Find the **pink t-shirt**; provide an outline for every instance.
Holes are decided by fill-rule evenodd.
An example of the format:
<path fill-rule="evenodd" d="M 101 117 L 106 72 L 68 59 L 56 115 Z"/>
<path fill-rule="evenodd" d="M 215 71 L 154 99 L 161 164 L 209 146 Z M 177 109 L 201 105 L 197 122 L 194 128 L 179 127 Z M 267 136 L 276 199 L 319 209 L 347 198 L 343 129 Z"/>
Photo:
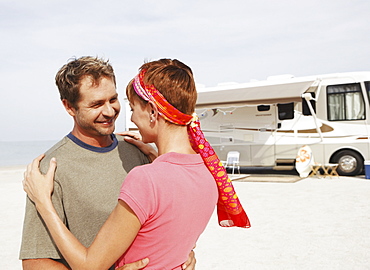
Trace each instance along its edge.
<path fill-rule="evenodd" d="M 160 156 L 152 163 L 134 168 L 127 176 L 122 186 L 119 198 L 127 203 L 135 213 L 143 225 L 133 243 L 117 263 L 118 267 L 147 257 L 151 260 L 145 269 L 178 269 L 186 261 L 191 250 L 195 245 L 198 238 L 205 228 L 214 210 L 218 197 L 217 187 L 214 179 L 199 154 L 180 154 L 171 152 Z"/>

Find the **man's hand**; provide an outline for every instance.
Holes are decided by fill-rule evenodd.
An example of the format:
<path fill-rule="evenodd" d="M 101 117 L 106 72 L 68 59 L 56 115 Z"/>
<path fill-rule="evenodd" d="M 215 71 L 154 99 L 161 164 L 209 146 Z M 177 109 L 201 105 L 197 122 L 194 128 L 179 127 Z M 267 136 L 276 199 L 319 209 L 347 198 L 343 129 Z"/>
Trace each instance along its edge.
<path fill-rule="evenodd" d="M 158 156 L 158 154 L 156 150 L 149 144 L 143 143 L 140 134 L 130 131 L 127 131 L 123 132 L 115 133 L 122 136 L 124 136 L 125 141 L 130 143 L 136 146 L 137 147 L 149 158 L 150 162 L 153 162 Z"/>
<path fill-rule="evenodd" d="M 194 251 L 192 250 L 189 255 L 187 261 L 182 265 L 182 269 L 189 270 L 195 270 L 195 266 L 196 262 L 195 255 Z"/>
<path fill-rule="evenodd" d="M 127 264 L 121 267 L 116 269 L 117 270 L 136 270 L 143 269 L 149 263 L 149 259 L 147 258 L 146 258 L 139 261 L 133 263 Z M 187 261 L 182 265 L 182 269 L 187 270 L 195 270 L 195 266 L 196 262 L 195 255 L 194 251 L 192 250 L 189 255 Z"/>
<path fill-rule="evenodd" d="M 146 258 L 139 261 L 133 263 L 127 264 L 121 267 L 116 269 L 117 270 L 135 270 L 142 269 L 149 263 L 149 259 L 147 258 Z"/>

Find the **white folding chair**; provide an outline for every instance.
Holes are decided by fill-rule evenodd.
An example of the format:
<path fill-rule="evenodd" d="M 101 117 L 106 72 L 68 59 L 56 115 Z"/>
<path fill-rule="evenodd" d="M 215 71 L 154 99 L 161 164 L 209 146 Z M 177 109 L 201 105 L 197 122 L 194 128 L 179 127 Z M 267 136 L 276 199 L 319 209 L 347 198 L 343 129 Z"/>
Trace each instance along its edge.
<path fill-rule="evenodd" d="M 230 166 L 232 169 L 232 174 L 234 174 L 235 168 L 237 168 L 240 175 L 240 168 L 239 164 L 240 152 L 236 151 L 229 151 L 227 155 L 227 161 L 226 159 L 225 169 L 229 168 Z"/>

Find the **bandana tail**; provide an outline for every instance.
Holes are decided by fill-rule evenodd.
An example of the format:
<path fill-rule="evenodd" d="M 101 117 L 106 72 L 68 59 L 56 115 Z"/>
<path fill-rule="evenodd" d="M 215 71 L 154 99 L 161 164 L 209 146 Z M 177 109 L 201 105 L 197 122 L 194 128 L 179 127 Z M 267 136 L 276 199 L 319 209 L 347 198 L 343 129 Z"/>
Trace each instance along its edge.
<path fill-rule="evenodd" d="M 189 125 L 189 139 L 194 150 L 201 155 L 208 169 L 209 169 L 215 180 L 219 191 L 219 199 L 217 205 L 217 213 L 220 226 L 225 227 L 235 227 L 233 226 L 248 228 L 251 226 L 248 218 L 241 204 L 225 169 L 211 146 L 204 136 L 204 135 L 200 128 L 200 123 L 198 119 Z"/>
<path fill-rule="evenodd" d="M 232 214 L 228 213 L 227 209 L 223 203 L 219 201 L 217 205 L 217 212 L 219 225 L 223 227 L 235 227 L 233 226 L 247 228 L 251 227 L 251 225 L 248 217 L 243 208 L 239 214 Z"/>

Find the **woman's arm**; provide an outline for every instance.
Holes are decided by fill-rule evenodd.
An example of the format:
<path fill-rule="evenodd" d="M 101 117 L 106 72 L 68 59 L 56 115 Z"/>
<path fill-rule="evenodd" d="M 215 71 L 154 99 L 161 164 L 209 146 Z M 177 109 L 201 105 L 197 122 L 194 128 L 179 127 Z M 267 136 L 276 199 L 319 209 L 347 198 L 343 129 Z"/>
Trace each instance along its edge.
<path fill-rule="evenodd" d="M 134 240 L 141 226 L 140 221 L 128 205 L 124 202 L 120 200 L 115 208 L 99 232 L 91 246 L 88 248 L 84 247 L 65 226 L 57 214 L 54 208 L 50 198 L 53 188 L 53 177 L 56 166 L 55 158 L 51 160 L 49 169 L 46 175 L 42 175 L 38 169 L 40 160 L 43 158 L 43 154 L 36 159 L 29 165 L 25 174 L 24 189 L 32 200 L 35 202 L 36 206 L 56 244 L 64 257 L 73 269 L 107 269 L 124 253 Z"/>

